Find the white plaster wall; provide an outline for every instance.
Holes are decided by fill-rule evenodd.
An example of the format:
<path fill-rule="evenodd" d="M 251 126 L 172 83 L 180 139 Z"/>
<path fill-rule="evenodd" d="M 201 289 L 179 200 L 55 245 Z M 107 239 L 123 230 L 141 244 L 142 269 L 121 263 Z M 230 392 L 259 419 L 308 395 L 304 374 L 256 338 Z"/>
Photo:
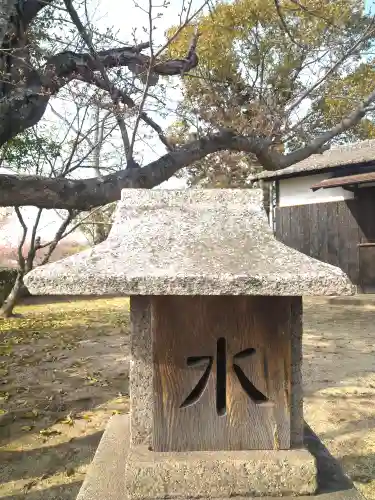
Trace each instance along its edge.
<path fill-rule="evenodd" d="M 283 179 L 279 179 L 279 206 L 282 207 L 329 202 L 340 201 L 353 198 L 355 196 L 352 192 L 345 190 L 340 187 L 325 189 L 320 189 L 314 192 L 311 190 L 311 186 L 332 176 L 328 172 L 323 174 L 318 174 L 293 178 Z"/>

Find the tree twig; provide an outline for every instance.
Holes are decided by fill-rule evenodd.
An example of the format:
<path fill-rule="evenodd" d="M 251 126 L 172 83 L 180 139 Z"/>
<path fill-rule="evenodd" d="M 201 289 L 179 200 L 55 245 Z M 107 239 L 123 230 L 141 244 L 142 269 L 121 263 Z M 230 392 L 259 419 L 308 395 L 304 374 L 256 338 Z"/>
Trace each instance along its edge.
<path fill-rule="evenodd" d="M 374 23 L 373 21 L 364 34 L 362 35 L 357 42 L 353 44 L 349 50 L 340 58 L 336 62 L 329 70 L 300 96 L 292 105 L 288 110 L 288 113 L 295 109 L 315 90 L 324 82 L 326 81 L 329 76 L 337 70 L 347 58 L 354 53 L 357 48 L 368 40 L 375 32 Z"/>
<path fill-rule="evenodd" d="M 274 0 L 275 7 L 282 26 L 285 32 L 293 44 L 294 44 L 303 50 L 307 49 L 306 48 L 306 45 L 300 44 L 294 37 L 291 33 L 287 25 L 280 6 L 279 0 Z"/>
<path fill-rule="evenodd" d="M 25 259 L 22 252 L 24 244 L 26 240 L 28 230 L 20 210 L 19 206 L 15 206 L 14 208 L 18 219 L 22 227 L 23 232 L 19 243 L 17 249 L 18 261 L 21 272 L 24 273 L 25 271 Z"/>
<path fill-rule="evenodd" d="M 119 102 L 118 95 L 115 94 L 112 84 L 109 79 L 104 66 L 98 54 L 93 45 L 91 37 L 83 25 L 72 3 L 72 0 L 64 0 L 65 5 L 73 22 L 76 26 L 82 38 L 85 42 L 92 56 L 95 60 L 98 66 L 98 68 L 107 88 L 106 89 L 109 93 L 116 108 L 115 117 L 121 133 L 124 148 L 126 156 L 130 165 L 134 164 L 130 150 L 130 144 L 129 137 L 125 123 L 118 106 Z"/>

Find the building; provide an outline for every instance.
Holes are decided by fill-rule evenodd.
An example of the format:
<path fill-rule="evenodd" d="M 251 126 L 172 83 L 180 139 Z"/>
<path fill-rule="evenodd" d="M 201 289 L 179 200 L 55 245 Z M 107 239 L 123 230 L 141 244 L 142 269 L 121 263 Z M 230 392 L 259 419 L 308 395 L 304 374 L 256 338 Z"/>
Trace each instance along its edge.
<path fill-rule="evenodd" d="M 303 161 L 279 171 L 265 171 L 251 178 L 251 184 L 260 183 L 269 189 L 269 196 L 265 197 L 269 212 L 269 219 L 277 238 L 286 244 L 310 256 L 339 267 L 345 271 L 361 293 L 375 293 L 375 139 L 330 149 L 322 154 L 314 155 Z"/>

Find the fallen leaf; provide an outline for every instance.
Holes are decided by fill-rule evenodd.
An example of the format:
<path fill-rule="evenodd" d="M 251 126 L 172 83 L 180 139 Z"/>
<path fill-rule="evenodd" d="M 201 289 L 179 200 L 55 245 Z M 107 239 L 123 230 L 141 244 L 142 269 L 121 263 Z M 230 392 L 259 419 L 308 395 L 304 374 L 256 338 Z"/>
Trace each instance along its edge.
<path fill-rule="evenodd" d="M 74 421 L 73 417 L 71 413 L 69 413 L 66 418 L 65 417 L 62 421 L 61 419 L 61 423 L 72 426 L 74 425 Z"/>
<path fill-rule="evenodd" d="M 117 398 L 113 401 L 116 403 L 123 403 L 124 401 L 125 396 L 122 396 Z"/>
<path fill-rule="evenodd" d="M 39 479 L 44 480 L 52 476 L 53 474 L 53 472 L 49 471 L 45 473 L 41 476 L 41 478 Z"/>
<path fill-rule="evenodd" d="M 11 395 L 7 392 L 0 392 L 0 400 L 6 401 L 5 402 L 9 400 L 10 396 Z"/>
<path fill-rule="evenodd" d="M 66 474 L 69 477 L 73 475 L 74 475 L 75 471 L 73 467 L 69 467 L 68 469 L 67 467 Z"/>
<path fill-rule="evenodd" d="M 30 411 L 25 413 L 23 416 L 23 418 L 29 419 L 33 419 L 37 417 L 38 417 L 39 413 L 38 410 L 34 409 Z"/>
<path fill-rule="evenodd" d="M 33 480 L 29 482 L 24 485 L 24 491 L 26 491 L 26 492 L 32 488 L 32 487 L 37 485 L 37 481 L 35 480 Z"/>
<path fill-rule="evenodd" d="M 97 383 L 100 381 L 97 378 L 89 376 L 87 376 L 86 379 L 90 385 L 93 384 Z"/>
<path fill-rule="evenodd" d="M 33 426 L 22 426 L 21 429 L 22 430 L 27 432 L 32 430 L 33 428 Z"/>
<path fill-rule="evenodd" d="M 50 436 L 57 435 L 61 435 L 62 433 L 60 431 L 52 429 L 42 429 L 40 432 L 41 435 L 49 437 Z"/>

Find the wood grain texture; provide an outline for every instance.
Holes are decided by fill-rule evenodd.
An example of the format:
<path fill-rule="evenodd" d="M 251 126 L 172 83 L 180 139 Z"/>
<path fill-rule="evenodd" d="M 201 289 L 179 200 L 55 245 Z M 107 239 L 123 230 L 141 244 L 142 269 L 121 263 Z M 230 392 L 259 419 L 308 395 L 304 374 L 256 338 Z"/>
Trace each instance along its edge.
<path fill-rule="evenodd" d="M 318 204 L 309 205 L 309 210 L 308 214 L 310 221 L 310 226 L 309 224 L 310 232 L 310 251 L 306 253 L 314 258 L 319 258 L 319 233 L 318 210 Z"/>
<path fill-rule="evenodd" d="M 375 219 L 374 215 L 375 209 L 375 187 L 369 188 L 362 188 L 358 190 L 358 207 L 359 215 L 358 220 L 361 230 L 362 236 L 361 243 L 370 242 L 375 242 Z"/>
<path fill-rule="evenodd" d="M 161 296 L 152 298 L 152 327 L 154 362 L 154 411 L 153 450 L 159 451 L 230 450 L 263 449 L 290 449 L 291 361 L 291 333 L 295 320 L 292 313 L 293 297 L 266 297 L 216 296 L 194 297 Z M 225 411 L 222 412 L 223 386 L 217 391 L 217 375 L 222 378 L 223 340 L 219 340 L 219 365 L 217 353 L 219 339 L 225 339 L 225 364 L 226 398 Z M 211 362 L 212 364 L 205 389 L 198 400 L 194 390 Z M 259 394 L 255 394 L 248 381 L 269 400 L 264 402 Z M 187 357 L 204 357 L 200 360 L 193 359 L 193 366 L 188 366 Z M 189 396 L 191 404 L 181 407 Z"/>
<path fill-rule="evenodd" d="M 343 253 L 347 255 L 347 261 L 342 260 L 345 267 L 343 268 L 355 285 L 360 285 L 359 274 L 359 260 L 358 243 L 361 238 L 361 229 L 359 223 L 358 224 L 359 218 L 360 208 L 357 200 L 348 200 L 344 207 L 340 207 L 342 209 L 342 218 L 343 222 L 340 226 L 341 241 L 345 242 L 346 249 Z M 340 247 L 340 254 L 343 249 L 343 247 Z"/>
<path fill-rule="evenodd" d="M 363 207 L 368 205 L 368 201 L 361 203 L 356 199 L 346 201 L 323 203 L 290 207 L 282 207 L 276 208 L 275 216 L 276 238 L 291 247 L 314 258 L 341 268 L 349 277 L 354 284 L 359 284 L 359 264 L 357 244 L 361 241 L 367 241 L 364 231 L 371 235 L 372 227 L 369 228 L 368 218 Z M 285 232 L 285 227 L 290 228 Z M 360 220 L 366 217 L 365 221 Z"/>
<path fill-rule="evenodd" d="M 360 264 L 359 269 L 359 274 L 361 289 L 363 293 L 375 293 L 375 246 L 364 246 L 359 248 L 359 260 Z"/>

